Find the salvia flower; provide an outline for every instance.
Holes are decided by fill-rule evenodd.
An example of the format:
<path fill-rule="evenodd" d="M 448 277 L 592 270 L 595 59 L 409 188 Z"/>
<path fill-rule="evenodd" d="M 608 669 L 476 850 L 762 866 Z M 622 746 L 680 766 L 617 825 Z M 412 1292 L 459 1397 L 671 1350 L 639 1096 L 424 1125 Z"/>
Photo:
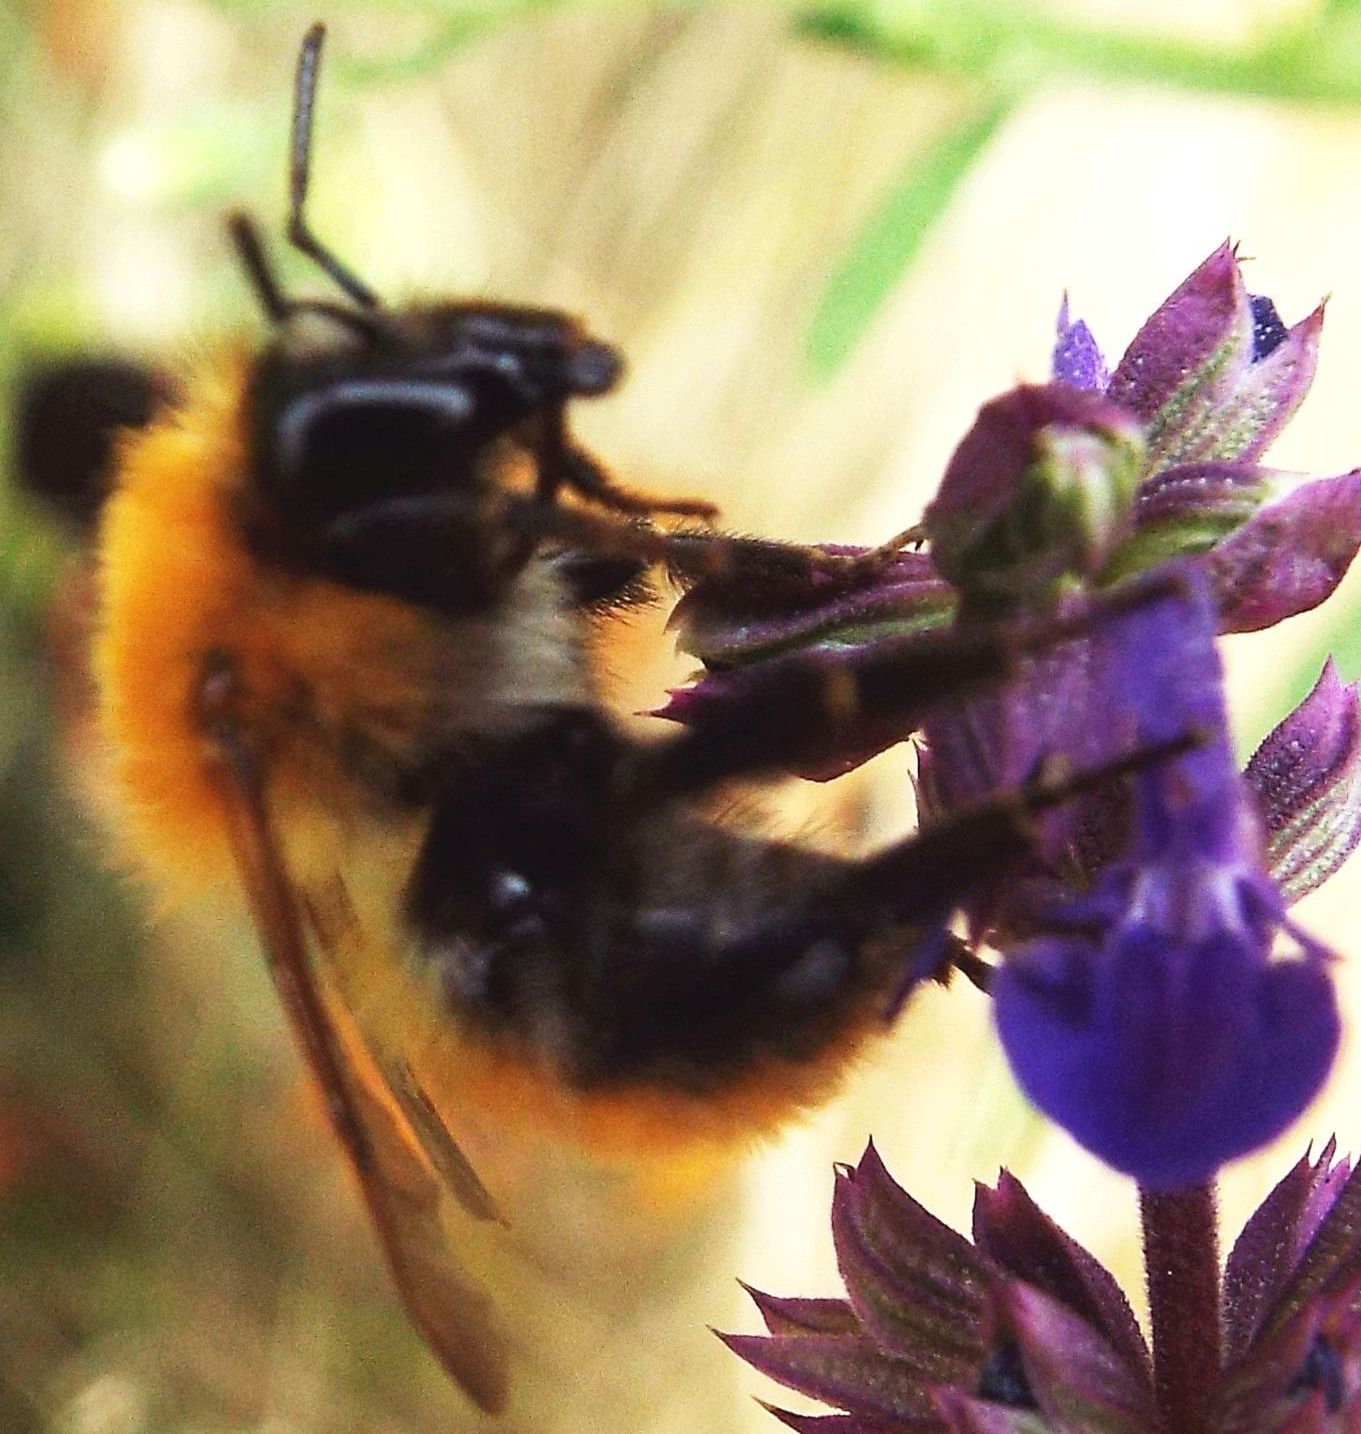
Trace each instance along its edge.
<path fill-rule="evenodd" d="M 1178 1189 L 1212 1178 L 1217 1166 L 1270 1140 L 1296 1117 L 1326 1077 L 1339 1041 L 1339 1022 L 1325 951 L 1287 922 L 1281 893 L 1262 867 L 1261 831 L 1249 791 L 1235 768 L 1225 729 L 1211 606 L 1192 569 L 1184 597 L 1163 598 L 1102 626 L 1088 641 L 1083 731 L 1121 733 L 1137 749 L 1193 728 L 1204 734 L 1201 746 L 1136 775 L 1121 849 L 1084 892 L 1032 896 L 1034 934 L 1008 949 L 993 985 L 998 1030 L 1014 1071 L 1034 1103 L 1109 1164 L 1154 1189 Z M 1277 952 L 1281 942 L 1295 947 L 1288 960 Z"/>
<path fill-rule="evenodd" d="M 1006 1173 L 975 1192 L 972 1242 L 937 1220 L 891 1179 L 872 1144 L 856 1166 L 838 1170 L 832 1204 L 832 1234 L 846 1297 L 799 1299 L 750 1292 L 769 1333 L 723 1336 L 730 1348 L 776 1381 L 836 1411 L 805 1415 L 767 1405 L 788 1428 L 822 1434 L 1163 1434 L 1195 1428 L 1214 1434 L 1334 1434 L 1361 1429 L 1361 1176 L 1334 1158 L 1331 1143 L 1316 1160 L 1300 1160 L 1249 1220 L 1229 1256 L 1217 1308 L 1221 1330 L 1194 1330 L 1197 1338 L 1222 1338 L 1217 1366 L 1189 1409 L 1154 1378 L 1159 1348 L 1150 1349 L 1114 1276 L 1036 1206 L 1019 1182 Z"/>
<path fill-rule="evenodd" d="M 1108 565 L 1107 578 L 1150 566 L 1171 556 L 1197 554 L 1205 556 L 1221 611 L 1221 631 L 1256 630 L 1317 605 L 1335 588 L 1361 543 L 1361 470 L 1328 479 L 1310 479 L 1261 467 L 1258 461 L 1305 398 L 1314 376 L 1323 321 L 1322 305 L 1287 329 L 1268 296 L 1250 295 L 1232 247 L 1222 245 L 1176 289 L 1145 324 L 1108 378 L 1092 333 L 1062 307 L 1052 366 L 1055 380 L 1124 407 L 1142 424 L 1145 450 L 1133 515 L 1133 532 Z"/>
<path fill-rule="evenodd" d="M 1092 332 L 1063 307 L 1050 384 L 1018 388 L 987 405 L 956 451 L 919 529 L 923 550 L 896 554 L 803 548 L 803 578 L 789 583 L 798 561 L 742 564 L 698 584 L 676 609 L 680 642 L 710 669 L 663 712 L 698 728 L 738 709 L 768 660 L 804 656 L 826 680 L 858 671 L 889 642 L 927 641 L 945 627 L 963 636 L 985 626 L 1055 623 L 1052 643 L 1018 645 L 1006 669 L 949 702 L 923 706 L 918 801 L 926 821 L 1023 784 L 1044 760 L 1061 758 L 1080 771 L 1196 730 L 1199 750 L 1151 769 L 1125 791 L 1104 789 L 1042 816 L 1032 856 L 969 900 L 968 937 L 1002 956 L 994 984 L 999 1031 L 1020 1082 L 1038 1106 L 1104 1159 L 1158 1190 L 1198 1182 L 1287 1126 L 1320 1086 L 1338 1044 L 1337 1016 L 1325 951 L 1287 921 L 1285 905 L 1326 878 L 1361 838 L 1358 693 L 1330 674 L 1267 741 L 1242 779 L 1231 762 L 1214 633 L 1265 627 L 1323 600 L 1361 545 L 1361 471 L 1310 481 L 1261 467 L 1260 457 L 1305 396 L 1315 369 L 1322 308 L 1287 328 L 1268 299 L 1248 294 L 1235 253 L 1225 244 L 1172 293 L 1109 372 Z M 800 752 L 798 772 L 827 778 L 914 733 L 852 703 L 817 753 Z M 1176 591 L 1148 604 L 1100 606 L 1099 597 L 1150 571 L 1178 574 Z M 1064 617 L 1085 611 L 1085 628 L 1058 636 Z"/>

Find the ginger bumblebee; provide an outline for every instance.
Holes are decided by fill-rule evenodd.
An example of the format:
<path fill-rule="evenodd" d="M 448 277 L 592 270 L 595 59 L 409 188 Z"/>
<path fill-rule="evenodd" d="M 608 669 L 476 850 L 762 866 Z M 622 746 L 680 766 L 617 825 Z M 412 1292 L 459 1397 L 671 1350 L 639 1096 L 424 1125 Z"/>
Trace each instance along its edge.
<path fill-rule="evenodd" d="M 567 405 L 608 392 L 622 372 L 617 353 L 557 312 L 451 300 L 389 310 L 310 230 L 304 216 L 321 26 L 305 37 L 296 77 L 288 236 L 336 284 L 337 298 L 292 298 L 280 288 L 254 224 L 237 215 L 229 231 L 272 330 L 264 346 L 205 367 L 118 441 L 99 534 L 100 604 L 95 660 L 101 720 L 129 847 L 173 895 L 227 880 L 243 889 L 288 1015 L 409 1311 L 450 1373 L 483 1410 L 500 1411 L 514 1393 L 507 1353 L 516 1320 L 539 1307 L 514 1270 L 526 1191 L 590 1169 L 627 1203 L 660 1170 L 697 1169 L 825 1097 L 917 971 L 921 938 L 964 894 L 1028 848 L 1030 813 L 1072 789 L 1048 776 L 859 861 L 830 856 L 724 824 L 709 800 L 725 782 L 798 768 L 855 709 L 908 734 L 931 705 L 1005 676 L 1022 650 L 1074 631 L 1074 621 L 1020 633 L 999 625 L 892 642 L 832 671 L 801 657 L 772 663 L 741 710 L 663 741 L 636 739 L 605 708 L 587 647 L 614 608 L 644 600 L 647 571 L 767 573 L 801 561 L 799 549 L 655 524 L 656 514 L 707 517 L 706 502 L 653 502 L 617 485 L 570 434 Z M 551 1188 L 532 1218 L 555 1220 L 567 1201 Z"/>

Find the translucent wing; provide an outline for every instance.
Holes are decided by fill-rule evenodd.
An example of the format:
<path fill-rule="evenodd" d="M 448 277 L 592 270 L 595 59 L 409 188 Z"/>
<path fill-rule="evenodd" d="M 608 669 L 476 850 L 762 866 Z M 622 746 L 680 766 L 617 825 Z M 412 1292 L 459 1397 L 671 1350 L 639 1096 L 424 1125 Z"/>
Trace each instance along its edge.
<path fill-rule="evenodd" d="M 441 1193 L 446 1189 L 472 1214 L 481 1219 L 497 1218 L 495 1204 L 407 1069 L 382 1062 L 375 1067 L 388 1089 L 378 1089 L 358 1071 L 353 1050 L 358 1034 L 338 1029 L 310 968 L 301 910 L 269 819 L 260 768 L 247 736 L 231 715 L 236 685 L 229 672 L 209 677 L 203 692 L 205 726 L 215 742 L 220 789 L 230 818 L 236 859 L 273 979 L 306 1062 L 322 1089 L 331 1123 L 352 1167 L 396 1285 L 409 1314 L 449 1374 L 484 1411 L 500 1412 L 507 1399 L 507 1357 L 490 1298 L 462 1269 L 450 1251 L 440 1216 Z"/>

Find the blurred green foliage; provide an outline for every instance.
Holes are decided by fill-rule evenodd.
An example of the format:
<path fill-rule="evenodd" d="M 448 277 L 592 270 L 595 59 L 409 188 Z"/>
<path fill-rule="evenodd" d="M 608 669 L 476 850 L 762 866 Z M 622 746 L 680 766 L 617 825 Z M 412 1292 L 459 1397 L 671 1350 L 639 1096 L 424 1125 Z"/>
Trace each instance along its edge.
<path fill-rule="evenodd" d="M 1354 0 L 1334 0 L 1309 19 L 1282 22 L 1242 47 L 1202 44 L 1064 20 L 1031 3 L 1002 0 L 837 0 L 831 4 L 814 3 L 797 7 L 796 28 L 806 36 L 923 73 L 954 75 L 978 87 L 978 116 L 906 169 L 885 205 L 851 247 L 812 326 L 808 348 L 809 371 L 820 380 L 830 378 L 901 278 L 931 225 L 947 207 L 998 123 L 1026 93 L 1051 80 L 1080 77 L 1128 85 L 1148 84 L 1290 102 L 1361 104 L 1361 5 Z"/>

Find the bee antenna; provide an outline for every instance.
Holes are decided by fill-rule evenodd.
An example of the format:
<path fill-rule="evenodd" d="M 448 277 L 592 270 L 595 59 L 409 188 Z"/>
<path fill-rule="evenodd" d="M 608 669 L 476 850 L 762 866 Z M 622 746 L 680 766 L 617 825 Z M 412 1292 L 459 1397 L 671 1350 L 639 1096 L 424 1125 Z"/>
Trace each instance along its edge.
<path fill-rule="evenodd" d="M 320 314 L 350 329 L 362 338 L 373 341 L 384 327 L 380 314 L 324 300 L 290 299 L 284 294 L 271 267 L 258 226 L 244 211 L 233 211 L 227 218 L 229 236 L 266 315 L 272 322 L 281 323 L 300 313 Z"/>
<path fill-rule="evenodd" d="M 295 80 L 289 175 L 290 195 L 287 237 L 292 245 L 310 258 L 360 307 L 371 310 L 380 307 L 377 295 L 342 263 L 315 235 L 307 224 L 304 209 L 310 175 L 312 134 L 317 81 L 325 24 L 317 21 L 307 32 L 300 48 Z M 270 304 L 259 282 L 258 273 L 243 250 L 242 256 L 267 308 Z"/>
<path fill-rule="evenodd" d="M 228 215 L 227 224 L 229 236 L 250 282 L 268 318 L 277 323 L 284 321 L 297 305 L 285 297 L 269 262 L 260 233 L 253 219 L 245 212 L 237 211 Z"/>

